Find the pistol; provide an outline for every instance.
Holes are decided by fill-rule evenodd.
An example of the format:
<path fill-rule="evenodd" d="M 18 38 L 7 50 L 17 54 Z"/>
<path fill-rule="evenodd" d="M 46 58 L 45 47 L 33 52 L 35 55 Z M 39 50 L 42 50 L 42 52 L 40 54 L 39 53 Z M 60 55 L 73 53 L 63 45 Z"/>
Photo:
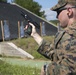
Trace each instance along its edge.
<path fill-rule="evenodd" d="M 36 26 L 39 30 L 40 26 L 37 22 L 33 21 L 33 20 L 30 16 L 26 14 L 22 11 L 21 10 L 21 14 L 29 24 L 29 22 L 32 23 L 34 26 L 35 24 L 35 28 Z"/>
<path fill-rule="evenodd" d="M 40 29 L 40 25 L 37 24 L 37 22 L 33 21 L 31 17 L 28 17 L 30 16 L 26 14 L 22 11 L 21 10 L 21 14 L 28 23 L 30 22 L 31 23 L 34 25 L 35 25 L 36 28 Z M 32 26 L 28 25 L 27 31 L 26 29 L 25 32 L 30 35 L 32 31 Z"/>

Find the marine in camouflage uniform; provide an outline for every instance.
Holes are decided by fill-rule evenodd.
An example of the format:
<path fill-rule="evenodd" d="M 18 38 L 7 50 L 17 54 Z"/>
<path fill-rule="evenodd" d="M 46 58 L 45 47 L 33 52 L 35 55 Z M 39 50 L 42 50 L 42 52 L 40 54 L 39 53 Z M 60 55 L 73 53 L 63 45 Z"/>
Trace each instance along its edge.
<path fill-rule="evenodd" d="M 32 31 L 31 35 L 35 40 L 38 43 L 39 47 L 37 51 L 44 56 L 52 61 L 49 65 L 48 63 L 46 75 L 76 75 L 76 0 L 60 0 L 57 2 L 59 3 L 50 9 L 57 12 L 57 17 L 60 22 L 61 26 L 65 28 L 64 29 L 63 31 L 60 31 L 56 34 L 55 39 L 53 44 L 50 43 L 45 41 L 46 40 L 42 40 L 44 39 L 39 35 L 38 34 L 36 31 L 35 26 L 31 23 L 28 24 L 32 26 Z M 43 70 L 42 69 L 41 75 L 45 75 Z"/>
<path fill-rule="evenodd" d="M 54 44 L 53 45 L 43 40 L 43 42 L 39 48 L 38 51 L 40 53 L 44 56 L 52 61 L 52 62 L 53 63 L 49 64 L 48 69 L 48 74 L 46 75 L 73 75 L 68 73 L 75 73 L 76 71 L 76 22 L 71 26 L 70 26 L 63 31 L 57 33 L 56 37 L 55 38 Z"/>
<path fill-rule="evenodd" d="M 64 29 L 64 30 L 57 33 L 55 37 L 54 43 L 53 44 L 49 44 L 51 43 L 45 41 L 44 39 L 42 42 L 42 43 L 37 51 L 44 56 L 52 61 L 53 62 L 49 64 L 47 70 L 48 68 L 47 73 L 47 75 L 76 75 L 76 22 L 72 23 L 74 24 L 68 25 L 68 27 Z M 71 1 L 73 0 L 59 0 L 58 4 L 52 8 L 50 8 L 54 11 L 56 11 L 62 7 L 63 7 L 68 3 L 72 3 L 70 4 L 76 5 L 76 0 Z"/>

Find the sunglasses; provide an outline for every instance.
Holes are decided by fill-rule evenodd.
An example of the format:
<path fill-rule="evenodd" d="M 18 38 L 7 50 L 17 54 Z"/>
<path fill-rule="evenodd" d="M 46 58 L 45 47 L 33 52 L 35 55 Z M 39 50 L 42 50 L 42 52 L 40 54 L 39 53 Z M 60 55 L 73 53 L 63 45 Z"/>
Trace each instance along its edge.
<path fill-rule="evenodd" d="M 71 8 L 76 8 L 76 6 L 73 6 L 73 7 L 61 8 L 56 11 L 57 13 L 57 17 L 58 19 L 58 15 L 64 10 Z"/>

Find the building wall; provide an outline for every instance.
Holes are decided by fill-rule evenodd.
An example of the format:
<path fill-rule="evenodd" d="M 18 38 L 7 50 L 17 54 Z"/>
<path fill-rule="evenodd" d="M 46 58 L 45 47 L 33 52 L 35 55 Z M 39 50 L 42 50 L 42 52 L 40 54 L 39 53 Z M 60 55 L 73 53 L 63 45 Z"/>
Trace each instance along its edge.
<path fill-rule="evenodd" d="M 18 20 L 21 24 L 21 22 L 24 22 L 24 28 L 27 23 L 28 23 L 21 14 L 21 11 L 23 11 L 23 12 L 31 17 L 32 20 L 33 18 L 33 21 L 37 22 L 37 23 L 39 27 L 41 23 L 42 24 L 44 21 L 45 23 L 45 31 L 46 35 L 55 35 L 57 31 L 57 27 L 53 25 L 53 24 L 46 21 L 39 17 L 33 13 L 29 11 L 28 10 L 23 8 L 20 6 L 16 4 L 2 3 L 0 3 L 0 21 L 4 22 L 2 21 L 7 20 L 8 22 L 10 34 L 10 39 L 18 38 L 19 37 L 18 30 Z M 2 31 L 1 28 L 2 30 L 1 26 L 1 22 L 0 24 L 0 39 L 2 39 Z M 41 32 L 41 28 L 37 29 L 39 28 L 36 28 L 38 33 L 41 34 L 40 30 Z"/>

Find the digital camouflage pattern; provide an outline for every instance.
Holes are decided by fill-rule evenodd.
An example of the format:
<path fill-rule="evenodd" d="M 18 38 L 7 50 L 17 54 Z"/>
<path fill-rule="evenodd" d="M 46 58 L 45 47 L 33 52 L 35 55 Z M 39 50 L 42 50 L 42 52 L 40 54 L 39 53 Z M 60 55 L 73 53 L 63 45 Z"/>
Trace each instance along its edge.
<path fill-rule="evenodd" d="M 43 40 L 42 44 L 41 45 L 38 50 L 38 52 L 44 56 L 52 61 L 53 62 L 49 64 L 47 70 L 48 68 L 47 75 L 76 75 L 76 22 L 74 23 L 70 26 L 68 24 L 68 27 L 63 30 L 65 31 L 62 31 L 58 32 L 56 36 L 53 44 L 51 44 Z"/>
<path fill-rule="evenodd" d="M 70 4 L 76 6 L 76 0 L 58 0 L 58 4 L 57 4 L 51 8 L 51 10 L 56 11 L 61 8 L 65 6 L 65 5 L 69 3 Z"/>

